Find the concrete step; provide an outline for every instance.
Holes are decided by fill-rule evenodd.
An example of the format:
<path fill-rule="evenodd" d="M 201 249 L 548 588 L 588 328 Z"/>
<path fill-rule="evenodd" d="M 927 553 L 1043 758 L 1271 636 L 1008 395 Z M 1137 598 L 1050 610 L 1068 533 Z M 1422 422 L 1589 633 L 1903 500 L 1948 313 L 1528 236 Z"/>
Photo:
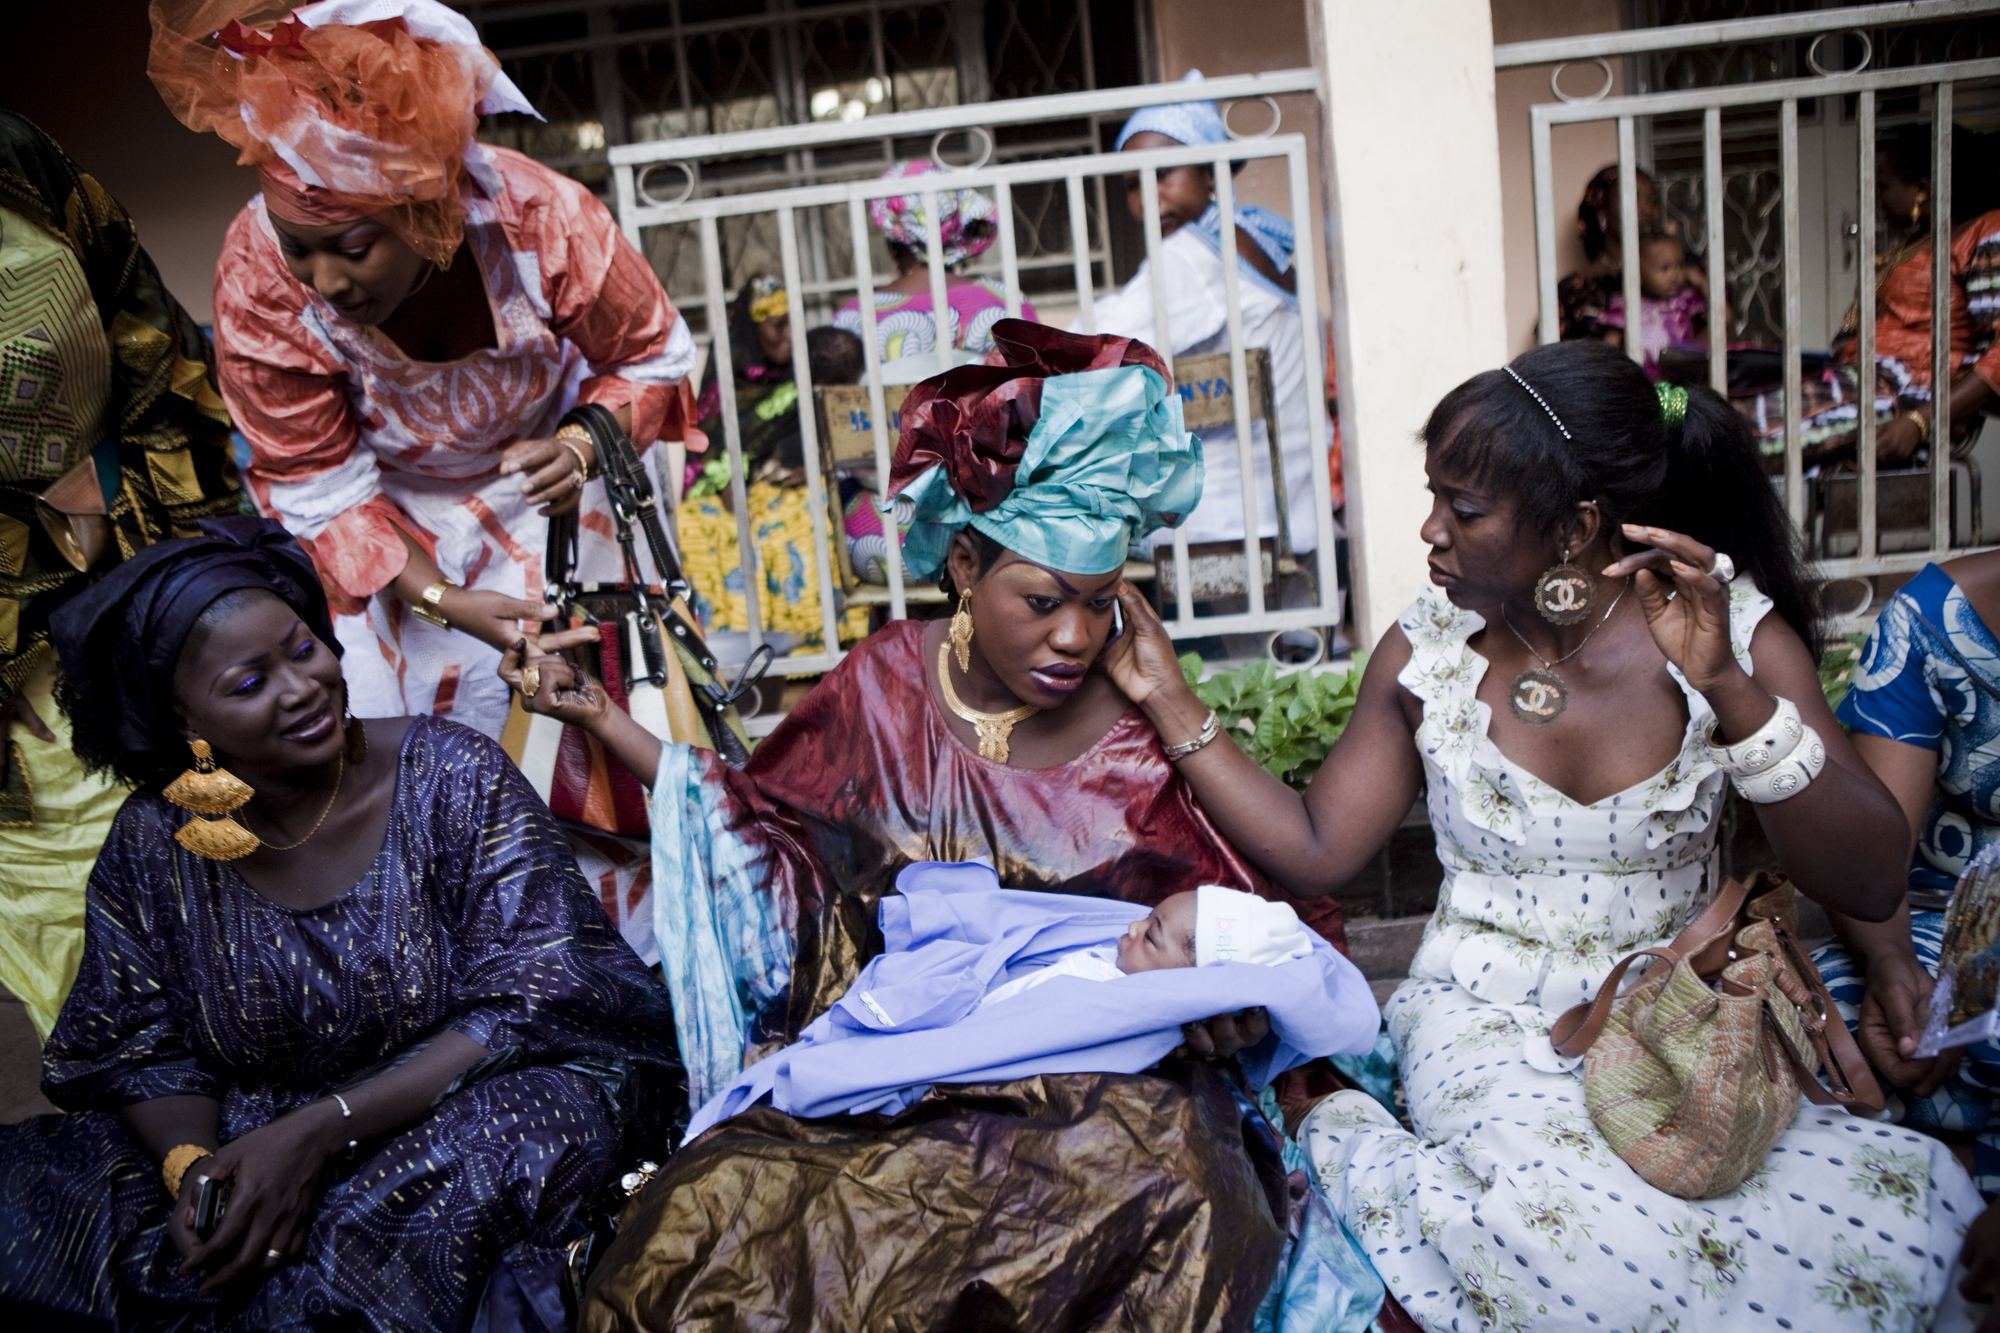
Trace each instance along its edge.
<path fill-rule="evenodd" d="M 1378 1003 L 1382 1003 L 1407 976 L 1429 915 L 1418 915 L 1389 919 L 1351 919 L 1345 925 L 1349 956 L 1370 983 Z"/>

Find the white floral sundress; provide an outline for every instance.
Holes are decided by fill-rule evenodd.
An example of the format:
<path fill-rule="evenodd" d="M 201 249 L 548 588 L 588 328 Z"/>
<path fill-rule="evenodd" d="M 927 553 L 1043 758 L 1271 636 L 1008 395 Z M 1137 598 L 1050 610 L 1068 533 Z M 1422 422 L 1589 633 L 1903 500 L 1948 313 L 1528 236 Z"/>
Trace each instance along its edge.
<path fill-rule="evenodd" d="M 1724 781 L 1699 739 L 1711 709 L 1679 676 L 1690 714 L 1680 754 L 1655 777 L 1588 806 L 1574 801 L 1509 761 L 1489 739 L 1490 707 L 1475 696 L 1488 664 L 1466 642 L 1485 622 L 1430 589 L 1400 618 L 1412 656 L 1399 678 L 1425 705 L 1418 736 L 1445 883 L 1410 976 L 1385 1006 L 1415 1135 L 1362 1092 L 1343 1092 L 1321 1104 L 1298 1133 L 1328 1197 L 1402 1306 L 1428 1330 L 1893 1330 L 1970 1327 L 1951 1269 L 1981 1199 L 1945 1144 L 1914 1132 L 1808 1105 L 1748 1182 L 1717 1200 L 1685 1201 L 1648 1187 L 1609 1147 L 1590 1120 L 1576 1066 L 1551 1050 L 1546 1029 L 1560 1011 L 1592 993 L 1620 956 L 1677 934 L 1702 896 Z M 1731 639 L 1746 669 L 1751 633 L 1772 604 L 1744 582 L 1731 590 Z"/>

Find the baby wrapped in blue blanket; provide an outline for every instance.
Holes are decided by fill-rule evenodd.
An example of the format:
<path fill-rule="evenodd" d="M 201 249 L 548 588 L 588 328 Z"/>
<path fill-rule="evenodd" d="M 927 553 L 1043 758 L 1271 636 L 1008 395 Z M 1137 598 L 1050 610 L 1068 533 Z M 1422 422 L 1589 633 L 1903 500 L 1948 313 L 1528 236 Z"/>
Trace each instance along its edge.
<path fill-rule="evenodd" d="M 917 863 L 906 868 L 878 910 L 886 950 L 866 966 L 844 996 L 803 1031 L 798 1041 L 745 1070 L 695 1114 L 687 1139 L 761 1101 L 799 1117 L 901 1111 L 936 1083 L 998 1082 L 1051 1073 L 1137 1073 L 1160 1061 L 1182 1042 L 1181 1024 L 1260 1005 L 1270 1014 L 1271 1034 L 1238 1058 L 1253 1088 L 1313 1057 L 1371 1050 L 1380 1021 L 1379 1009 L 1358 970 L 1283 905 L 1213 885 L 1171 897 L 1153 910 L 1117 900 L 1001 889 L 992 868 L 982 863 Z"/>

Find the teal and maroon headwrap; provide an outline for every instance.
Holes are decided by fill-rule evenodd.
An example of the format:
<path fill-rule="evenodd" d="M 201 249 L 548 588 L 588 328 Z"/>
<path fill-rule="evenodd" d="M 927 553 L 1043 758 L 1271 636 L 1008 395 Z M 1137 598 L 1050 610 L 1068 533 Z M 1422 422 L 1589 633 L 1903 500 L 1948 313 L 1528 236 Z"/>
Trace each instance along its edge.
<path fill-rule="evenodd" d="M 891 490 L 915 506 L 903 551 L 913 577 L 935 578 L 955 533 L 970 525 L 1020 556 L 1051 569 L 1086 575 L 1109 573 L 1123 565 L 1130 542 L 1145 532 L 1178 525 L 1200 499 L 1204 474 L 1200 443 L 1186 430 L 1169 369 L 1154 349 L 1126 337 L 1073 335 L 1019 320 L 1002 320 L 992 332 L 1007 365 L 964 365 L 916 386 L 902 407 L 902 431 L 892 468 Z"/>

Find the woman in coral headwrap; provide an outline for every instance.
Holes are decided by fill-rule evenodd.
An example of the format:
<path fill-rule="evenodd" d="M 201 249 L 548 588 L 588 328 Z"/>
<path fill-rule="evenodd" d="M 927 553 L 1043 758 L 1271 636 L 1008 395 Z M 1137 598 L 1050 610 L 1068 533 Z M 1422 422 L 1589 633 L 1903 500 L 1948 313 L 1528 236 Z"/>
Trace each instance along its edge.
<path fill-rule="evenodd" d="M 914 507 L 904 555 L 917 578 L 938 578 L 959 602 L 953 621 L 895 621 L 863 642 L 798 705 L 739 774 L 688 747 L 659 745 L 553 657 L 538 657 L 535 708 L 588 728 L 654 788 L 655 923 L 693 1095 L 700 1102 L 729 1082 L 757 1049 L 788 1042 L 840 997 L 881 944 L 875 909 L 913 861 L 989 861 L 1007 888 L 1089 894 L 1149 905 L 1205 882 L 1271 894 L 1190 798 L 1173 762 L 1216 734 L 1159 736 L 1095 664 L 1109 638 L 1126 549 L 1135 534 L 1178 523 L 1201 497 L 1202 464 L 1163 361 L 1143 344 L 1003 320 L 992 331 L 1006 366 L 965 366 L 918 385 L 905 405 L 891 483 Z M 1172 1062 L 1154 1075 L 1071 1074 L 935 1092 L 896 1118 L 798 1120 L 759 1107 L 684 1148 L 628 1215 L 593 1285 L 582 1322 L 589 1329 L 673 1328 L 727 1298 L 741 1322 L 791 1326 L 960 1327 L 1011 1309 L 1023 1328 L 1062 1327 L 1103 1306 L 1153 1311 L 1158 1327 L 1244 1327 L 1271 1279 L 1283 1239 L 1244 1143 L 1258 1132 L 1209 1067 Z M 1265 1035 L 1258 1016 L 1190 1028 L 1190 1046 L 1228 1053 Z M 1328 939 L 1341 942 L 1339 909 L 1328 900 L 1302 913 Z M 803 1264 L 795 1251 L 808 1235 L 820 1252 Z"/>
<path fill-rule="evenodd" d="M 215 306 L 221 389 L 252 448 L 251 493 L 309 549 L 334 606 L 358 716 L 442 714 L 497 737 L 509 705 L 493 669 L 500 650 L 540 615 L 547 515 L 581 507 L 584 575 L 617 578 L 616 549 L 589 436 L 563 419 L 581 401 L 611 407 L 642 449 L 665 437 L 702 447 L 684 379 L 694 362 L 692 339 L 650 269 L 584 187 L 520 155 L 473 141 L 479 113 L 533 112 L 464 17 L 434 0 L 325 0 L 287 15 L 264 0 L 154 0 L 151 74 L 174 113 L 193 129 L 215 131 L 258 168 L 262 191 L 231 224 L 218 270 Z"/>

